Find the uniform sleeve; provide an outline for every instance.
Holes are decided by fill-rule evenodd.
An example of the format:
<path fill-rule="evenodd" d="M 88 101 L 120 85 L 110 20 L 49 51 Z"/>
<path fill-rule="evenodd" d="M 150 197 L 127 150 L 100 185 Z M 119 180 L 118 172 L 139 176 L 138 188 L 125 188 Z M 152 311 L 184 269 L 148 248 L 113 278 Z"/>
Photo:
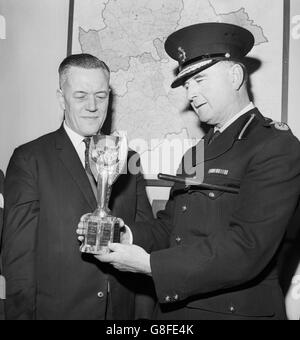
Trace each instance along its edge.
<path fill-rule="evenodd" d="M 151 278 L 141 275 L 136 277 L 135 288 L 136 293 L 135 298 L 135 314 L 134 318 L 138 320 L 141 319 L 150 319 L 152 318 L 155 305 L 155 292 Z M 136 201 L 136 214 L 135 221 L 140 222 L 145 221 L 145 222 L 153 220 L 153 215 L 152 210 L 146 191 L 146 182 L 144 178 L 140 164 L 140 160 L 138 160 L 138 165 L 141 171 L 138 172 L 136 179 L 136 190 L 137 194 Z"/>
<path fill-rule="evenodd" d="M 35 262 L 37 230 L 39 215 L 39 203 L 36 172 L 36 166 L 33 157 L 24 155 L 20 150 L 16 150 L 11 159 L 8 168 L 5 181 L 5 204 L 3 236 L 3 246 L 2 250 L 3 256 L 3 272 L 7 282 L 7 298 L 5 301 L 5 317 L 8 319 L 34 319 L 36 289 Z"/>
<path fill-rule="evenodd" d="M 159 211 L 157 214 L 157 219 L 150 220 L 141 222 L 137 222 L 132 226 L 130 227 L 133 233 L 133 243 L 142 247 L 148 252 L 166 248 L 169 246 L 169 241 L 170 235 L 174 227 L 173 223 L 174 209 L 175 204 L 174 199 L 172 193 L 173 190 L 171 190 L 170 197 L 166 205 L 165 210 Z"/>
<path fill-rule="evenodd" d="M 157 219 L 154 219 L 153 212 L 146 193 L 145 186 L 145 182 L 140 163 L 140 158 L 137 161 L 138 172 L 137 179 L 137 212 L 135 222 L 130 228 L 133 234 L 133 243 L 142 247 L 149 252 L 154 250 L 166 248 L 169 244 L 169 235 L 173 227 L 172 221 L 173 209 L 173 200 L 171 194 L 164 211 L 158 212 Z"/>
<path fill-rule="evenodd" d="M 154 252 L 151 255 L 151 262 L 152 274 L 159 301 L 163 303 L 166 296 L 176 296 L 179 301 L 195 295 L 212 292 L 241 285 L 257 277 L 268 265 L 278 249 L 286 230 L 287 225 L 295 209 L 298 200 L 300 188 L 300 147 L 297 139 L 286 134 L 277 136 L 260 146 L 248 166 L 248 170 L 241 182 L 240 195 L 236 209 L 229 223 L 220 231 L 208 237 L 199 238 L 199 241 L 191 245 L 175 247 Z"/>
<path fill-rule="evenodd" d="M 153 215 L 152 210 L 146 191 L 146 183 L 143 175 L 140 171 L 137 175 L 137 199 L 136 216 L 135 221 L 137 222 L 151 220 L 153 219 Z"/>

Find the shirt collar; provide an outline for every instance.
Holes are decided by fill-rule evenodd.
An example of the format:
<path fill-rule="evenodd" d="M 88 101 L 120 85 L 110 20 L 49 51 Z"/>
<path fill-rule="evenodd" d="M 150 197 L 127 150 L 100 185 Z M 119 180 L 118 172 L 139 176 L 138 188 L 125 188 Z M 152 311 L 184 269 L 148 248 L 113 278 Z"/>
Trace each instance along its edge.
<path fill-rule="evenodd" d="M 213 132 L 220 131 L 221 134 L 226 128 L 227 128 L 240 117 L 249 111 L 255 108 L 255 107 L 253 103 L 254 102 L 250 102 L 247 106 L 238 113 L 228 121 L 220 128 L 215 127 Z"/>
<path fill-rule="evenodd" d="M 80 144 L 81 144 L 85 137 L 82 136 L 77 133 L 67 126 L 66 122 L 64 120 L 63 126 L 74 147 L 77 150 Z"/>

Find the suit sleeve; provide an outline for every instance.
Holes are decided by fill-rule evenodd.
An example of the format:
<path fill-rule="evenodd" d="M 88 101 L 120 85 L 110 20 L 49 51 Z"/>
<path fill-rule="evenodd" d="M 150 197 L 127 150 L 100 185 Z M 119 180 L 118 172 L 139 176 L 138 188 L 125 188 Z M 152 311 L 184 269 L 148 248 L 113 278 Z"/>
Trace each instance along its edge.
<path fill-rule="evenodd" d="M 39 204 L 36 163 L 34 159 L 31 155 L 27 155 L 18 148 L 14 153 L 10 161 L 7 172 L 5 182 L 5 204 L 3 238 L 3 271 L 7 281 L 7 298 L 5 301 L 5 317 L 8 319 L 34 319 L 35 315 L 35 301 L 36 289 L 35 262 L 37 231 L 39 216 Z"/>
<path fill-rule="evenodd" d="M 300 149 L 298 140 L 287 133 L 274 137 L 261 145 L 249 163 L 248 170 L 241 182 L 240 195 L 235 212 L 231 217 L 230 222 L 220 231 L 206 238 L 199 238 L 199 241 L 192 245 L 175 247 L 151 253 L 151 263 L 152 273 L 159 301 L 163 303 L 166 295 L 178 295 L 180 301 L 195 295 L 207 293 L 237 286 L 246 283 L 255 278 L 266 268 L 276 253 L 282 241 L 289 221 L 296 207 L 299 195 L 300 185 Z"/>

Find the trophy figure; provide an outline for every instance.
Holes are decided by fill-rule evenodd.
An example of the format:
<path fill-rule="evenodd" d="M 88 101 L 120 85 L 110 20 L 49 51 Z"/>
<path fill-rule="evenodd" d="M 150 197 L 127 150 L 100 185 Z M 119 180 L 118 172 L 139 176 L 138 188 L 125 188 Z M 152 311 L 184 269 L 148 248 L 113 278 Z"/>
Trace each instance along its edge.
<path fill-rule="evenodd" d="M 108 242 L 120 242 L 120 219 L 110 215 L 110 211 L 108 206 L 112 187 L 113 184 L 121 173 L 127 161 L 127 143 L 126 136 L 116 135 L 96 135 L 91 138 L 89 153 L 89 162 L 91 171 L 94 177 L 97 181 L 97 209 L 92 213 L 87 213 L 81 217 L 81 221 L 84 225 L 84 229 L 86 230 L 85 239 L 80 248 L 81 252 L 99 255 L 109 253 Z"/>

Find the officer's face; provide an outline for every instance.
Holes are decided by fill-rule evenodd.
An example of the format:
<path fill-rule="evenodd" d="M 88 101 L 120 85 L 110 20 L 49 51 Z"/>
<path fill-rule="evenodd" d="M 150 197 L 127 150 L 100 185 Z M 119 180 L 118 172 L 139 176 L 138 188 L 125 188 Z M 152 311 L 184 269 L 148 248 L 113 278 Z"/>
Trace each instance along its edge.
<path fill-rule="evenodd" d="M 65 112 L 65 119 L 67 126 L 82 136 L 88 136 L 96 134 L 101 129 L 106 117 L 109 98 L 109 75 L 105 70 L 99 69 L 86 69 L 78 67 L 71 67 L 68 71 L 67 77 L 65 81 L 62 85 L 62 89 L 58 93 L 60 103 L 62 108 Z"/>
<path fill-rule="evenodd" d="M 235 95 L 230 69 L 230 65 L 220 62 L 215 65 L 197 74 L 185 82 L 185 86 L 188 98 L 194 110 L 199 117 L 200 121 L 212 125 L 222 126 L 226 121 L 229 115 L 232 114 L 232 108 L 234 107 Z"/>

